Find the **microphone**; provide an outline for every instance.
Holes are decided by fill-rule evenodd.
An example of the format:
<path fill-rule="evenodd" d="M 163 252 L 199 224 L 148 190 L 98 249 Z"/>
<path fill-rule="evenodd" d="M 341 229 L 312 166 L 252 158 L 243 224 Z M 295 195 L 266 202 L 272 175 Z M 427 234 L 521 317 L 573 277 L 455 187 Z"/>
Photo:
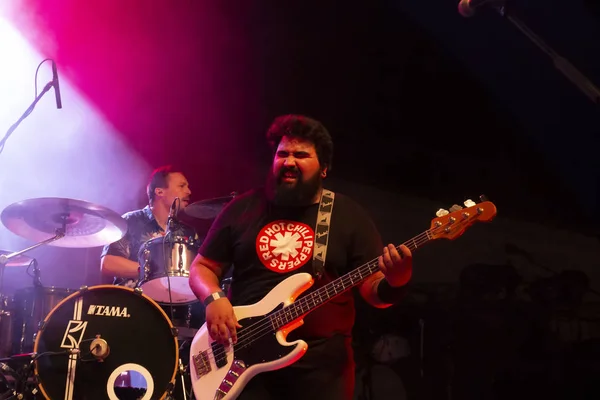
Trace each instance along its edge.
<path fill-rule="evenodd" d="M 176 197 L 173 201 L 171 206 L 170 209 L 167 221 L 168 229 L 171 230 L 173 229 L 173 221 L 176 217 L 176 214 L 177 204 L 179 200 L 179 197 Z"/>
<path fill-rule="evenodd" d="M 472 17 L 475 13 L 476 9 L 487 4 L 492 3 L 504 3 L 506 0 L 460 0 L 458 7 L 459 14 L 460 14 L 464 17 Z"/>
<path fill-rule="evenodd" d="M 61 97 L 60 92 L 59 82 L 56 64 L 54 60 L 52 60 L 52 70 L 53 74 L 52 83 L 53 84 L 56 98 L 57 109 L 61 109 L 62 107 Z"/>

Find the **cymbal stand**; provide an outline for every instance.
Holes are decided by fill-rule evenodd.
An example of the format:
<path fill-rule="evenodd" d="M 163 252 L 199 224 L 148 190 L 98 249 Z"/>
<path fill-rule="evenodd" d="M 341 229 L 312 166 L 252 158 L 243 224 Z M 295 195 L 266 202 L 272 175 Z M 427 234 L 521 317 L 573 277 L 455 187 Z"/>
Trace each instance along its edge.
<path fill-rule="evenodd" d="M 63 215 L 62 222 L 63 226 L 61 228 L 57 228 L 55 232 L 55 236 L 52 237 L 22 250 L 7 255 L 1 254 L 0 257 L 0 294 L 2 294 L 3 286 L 3 282 L 4 270 L 9 260 L 20 255 L 42 246 L 60 239 L 64 237 L 66 233 L 66 221 L 67 215 Z M 34 265 L 34 274 L 38 274 L 37 279 L 39 283 L 39 269 L 37 269 L 37 261 Z"/>
<path fill-rule="evenodd" d="M 26 353 L 0 359 L 0 368 L 6 377 L 6 375 L 12 376 L 12 385 L 8 384 L 10 380 L 6 379 L 8 391 L 1 395 L 0 400 L 26 399 L 33 398 L 37 394 L 37 390 L 34 385 L 28 386 L 29 379 L 33 376 L 34 361 L 38 358 L 38 353 Z M 22 367 L 13 369 L 8 363 L 16 361 L 22 363 Z M 27 395 L 33 395 L 30 397 Z"/>
<path fill-rule="evenodd" d="M 38 393 L 38 389 L 36 384 L 29 379 L 33 377 L 35 363 L 40 357 L 69 356 L 73 354 L 79 355 L 81 351 L 77 348 L 63 351 L 59 351 L 55 352 L 49 351 L 41 353 L 36 352 L 19 354 L 0 359 L 0 368 L 2 372 L 8 372 L 14 379 L 14 384 L 12 388 L 9 387 L 9 397 L 0 398 L 0 400 L 27 399 L 35 399 Z M 17 362 L 23 365 L 19 368 L 13 369 L 8 363 Z"/>
<path fill-rule="evenodd" d="M 32 263 L 31 264 L 33 267 L 33 286 L 36 287 L 41 287 L 43 286 L 41 280 L 41 272 L 39 268 L 38 269 L 38 264 L 36 259 L 33 259 Z"/>
<path fill-rule="evenodd" d="M 188 400 L 187 396 L 187 392 L 185 382 L 185 368 L 182 362 L 181 358 L 179 358 L 178 363 L 178 374 L 181 380 L 183 396 L 183 400 Z"/>

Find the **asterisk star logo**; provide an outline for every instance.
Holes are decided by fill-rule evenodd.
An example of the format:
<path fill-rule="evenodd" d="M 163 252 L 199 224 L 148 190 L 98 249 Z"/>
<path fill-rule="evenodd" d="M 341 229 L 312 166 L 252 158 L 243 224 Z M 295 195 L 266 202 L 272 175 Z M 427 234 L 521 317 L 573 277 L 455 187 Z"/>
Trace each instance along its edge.
<path fill-rule="evenodd" d="M 285 261 L 289 260 L 290 256 L 295 257 L 299 254 L 297 250 L 302 247 L 302 241 L 299 241 L 300 235 L 296 232 L 292 234 L 291 232 L 285 232 L 284 234 L 278 233 L 274 236 L 276 237 L 270 241 L 270 245 L 275 248 L 271 251 L 275 255 L 281 255 L 281 260 Z"/>

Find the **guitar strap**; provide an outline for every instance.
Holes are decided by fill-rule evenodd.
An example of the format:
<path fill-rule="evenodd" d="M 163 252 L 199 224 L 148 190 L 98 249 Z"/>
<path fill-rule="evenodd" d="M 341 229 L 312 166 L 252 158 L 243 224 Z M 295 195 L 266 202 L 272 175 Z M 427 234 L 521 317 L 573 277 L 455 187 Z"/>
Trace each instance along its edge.
<path fill-rule="evenodd" d="M 325 262 L 326 258 L 328 241 L 330 220 L 333 207 L 335 194 L 331 191 L 323 188 L 317 215 L 317 219 L 315 231 L 315 237 L 313 253 L 313 266 L 314 274 L 317 280 L 321 278 L 325 271 Z"/>

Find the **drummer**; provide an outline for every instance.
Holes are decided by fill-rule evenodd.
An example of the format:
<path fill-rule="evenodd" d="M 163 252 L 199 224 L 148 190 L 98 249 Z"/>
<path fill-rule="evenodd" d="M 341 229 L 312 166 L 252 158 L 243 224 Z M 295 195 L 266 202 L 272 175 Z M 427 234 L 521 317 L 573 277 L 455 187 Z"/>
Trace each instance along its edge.
<path fill-rule="evenodd" d="M 148 204 L 144 208 L 128 212 L 122 216 L 127 222 L 128 229 L 126 234 L 118 241 L 104 247 L 101 256 L 101 271 L 104 276 L 113 277 L 113 283 L 134 288 L 137 283 L 139 277 L 138 266 L 138 253 L 141 246 L 147 241 L 156 237 L 164 236 L 167 230 L 167 223 L 170 210 L 176 198 L 180 199 L 180 208 L 187 206 L 190 201 L 191 191 L 187 180 L 183 173 L 175 169 L 170 165 L 165 165 L 154 170 L 150 177 L 147 187 Z"/>
<path fill-rule="evenodd" d="M 101 256 L 101 270 L 104 276 L 113 277 L 113 284 L 134 288 L 139 282 L 139 250 L 147 241 L 165 235 L 167 231 L 167 224 L 170 210 L 176 198 L 180 199 L 180 209 L 186 207 L 190 201 L 191 191 L 187 180 L 183 173 L 169 165 L 156 168 L 151 175 L 146 190 L 148 198 L 148 204 L 144 208 L 128 212 L 122 216 L 127 222 L 127 233 L 118 241 L 104 247 Z M 165 304 L 160 305 L 172 321 L 173 325 L 179 327 L 189 325 L 193 328 L 198 329 L 204 321 L 204 311 L 202 303 L 198 302 L 194 305 L 180 306 L 175 306 L 171 309 Z M 145 380 L 132 370 L 119 376 L 117 384 L 126 387 L 145 387 Z M 176 235 L 193 236 L 197 239 L 197 235 L 194 229 L 185 224 L 178 224 L 171 232 Z M 182 360 L 186 365 L 188 357 L 185 352 L 189 351 L 189 342 L 184 342 L 188 345 L 179 349 Z M 179 378 L 175 390 L 175 398 L 180 399 L 181 389 Z M 192 385 L 186 375 L 186 386 Z"/>

